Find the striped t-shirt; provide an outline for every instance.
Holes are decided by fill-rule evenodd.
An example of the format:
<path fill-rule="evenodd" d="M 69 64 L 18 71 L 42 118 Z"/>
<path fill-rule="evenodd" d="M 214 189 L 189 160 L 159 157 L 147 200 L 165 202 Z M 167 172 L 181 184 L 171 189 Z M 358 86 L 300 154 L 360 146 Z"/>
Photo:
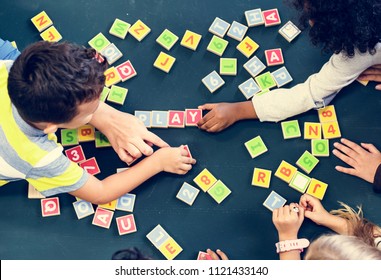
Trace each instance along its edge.
<path fill-rule="evenodd" d="M 55 134 L 46 134 L 42 131 L 31 126 L 22 119 L 11 102 L 8 94 L 7 87 L 8 73 L 4 63 L 0 62 L 0 186 L 12 181 L 21 180 L 26 180 L 45 196 L 49 196 L 61 193 L 75 191 L 84 185 L 88 178 L 88 174 L 80 167 L 76 164 L 72 162 L 62 153 L 63 147 L 58 143 Z"/>

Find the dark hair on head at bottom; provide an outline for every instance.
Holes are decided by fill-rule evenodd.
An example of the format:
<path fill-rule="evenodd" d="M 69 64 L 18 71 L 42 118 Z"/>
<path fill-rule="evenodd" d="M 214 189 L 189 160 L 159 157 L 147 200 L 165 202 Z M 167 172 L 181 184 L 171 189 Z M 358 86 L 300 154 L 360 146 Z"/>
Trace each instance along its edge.
<path fill-rule="evenodd" d="M 152 260 L 152 258 L 151 257 L 144 254 L 137 248 L 136 247 L 132 247 L 132 248 L 123 249 L 116 252 L 112 255 L 111 259 L 114 260 Z"/>

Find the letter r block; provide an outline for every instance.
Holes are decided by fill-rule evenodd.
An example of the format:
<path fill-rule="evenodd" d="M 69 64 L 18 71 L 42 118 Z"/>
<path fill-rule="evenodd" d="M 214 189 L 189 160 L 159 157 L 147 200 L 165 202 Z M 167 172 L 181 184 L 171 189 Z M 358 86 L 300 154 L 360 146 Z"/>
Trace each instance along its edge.
<path fill-rule="evenodd" d="M 269 188 L 270 184 L 271 176 L 272 171 L 270 170 L 263 169 L 259 168 L 254 168 L 254 170 L 252 180 L 252 185 L 255 186 L 266 188 Z"/>

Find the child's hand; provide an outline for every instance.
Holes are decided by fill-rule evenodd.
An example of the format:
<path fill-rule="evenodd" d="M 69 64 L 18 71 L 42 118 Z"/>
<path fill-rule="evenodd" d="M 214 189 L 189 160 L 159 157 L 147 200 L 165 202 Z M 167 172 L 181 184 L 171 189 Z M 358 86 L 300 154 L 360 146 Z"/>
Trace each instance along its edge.
<path fill-rule="evenodd" d="M 303 222 L 304 218 L 304 211 L 303 207 L 299 207 L 298 203 L 290 203 L 292 204 L 276 209 L 274 209 L 272 219 L 275 226 L 278 232 L 279 240 L 288 240 L 297 239 L 298 232 Z"/>
<path fill-rule="evenodd" d="M 206 251 L 213 260 L 228 260 L 228 258 L 225 253 L 218 249 L 217 248 L 216 252 L 212 251 L 211 249 L 207 249 L 207 251 Z"/>
<path fill-rule="evenodd" d="M 310 219 L 314 222 L 319 225 L 325 225 L 325 223 L 329 218 L 331 215 L 330 213 L 326 211 L 322 204 L 320 200 L 310 195 L 306 194 L 305 194 L 301 196 L 299 204 L 304 210 L 304 216 Z"/>
<path fill-rule="evenodd" d="M 381 64 L 377 64 L 379 65 L 374 65 L 363 72 L 358 78 L 358 79 L 366 81 L 372 81 L 381 82 Z M 377 90 L 381 90 L 381 84 L 379 84 L 375 87 Z"/>
<path fill-rule="evenodd" d="M 178 174 L 184 175 L 190 170 L 192 169 L 192 164 L 196 163 L 195 159 L 187 157 L 188 153 L 182 146 L 174 148 L 172 147 L 165 147 L 158 150 L 152 155 L 156 158 L 160 167 L 162 171 Z"/>
<path fill-rule="evenodd" d="M 205 104 L 197 108 L 204 110 L 210 110 L 197 124 L 199 128 L 207 131 L 208 132 L 218 132 L 223 130 L 235 123 L 237 121 L 236 116 L 238 115 L 235 109 L 235 103 L 216 103 L 214 104 Z"/>
<path fill-rule="evenodd" d="M 359 177 L 365 180 L 370 183 L 373 183 L 375 174 L 378 167 L 381 163 L 381 153 L 374 145 L 370 144 L 361 143 L 361 146 L 357 145 L 357 144 L 346 139 L 342 138 L 340 143 L 337 142 L 333 144 L 336 149 L 333 150 L 333 154 L 340 159 L 353 168 L 347 168 L 340 166 L 336 166 L 336 170 L 340 172 Z"/>

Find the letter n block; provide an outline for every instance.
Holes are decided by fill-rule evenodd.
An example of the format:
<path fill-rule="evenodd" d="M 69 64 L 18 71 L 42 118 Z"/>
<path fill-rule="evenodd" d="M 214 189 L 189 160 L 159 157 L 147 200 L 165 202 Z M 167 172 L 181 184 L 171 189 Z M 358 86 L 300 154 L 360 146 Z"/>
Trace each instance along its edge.
<path fill-rule="evenodd" d="M 51 197 L 53 198 L 49 198 L 41 199 L 41 204 L 42 216 L 44 217 L 60 215 L 60 211 L 59 198 L 57 197 Z"/>
<path fill-rule="evenodd" d="M 258 168 L 254 168 L 254 170 L 252 180 L 252 185 L 255 186 L 266 188 L 269 188 L 270 184 L 271 176 L 272 172 L 273 171 L 264 169 Z"/>
<path fill-rule="evenodd" d="M 306 193 L 311 195 L 321 200 L 322 200 L 324 196 L 328 186 L 329 185 L 316 179 L 312 178 L 309 185 L 307 190 Z"/>
<path fill-rule="evenodd" d="M 136 225 L 133 214 L 128 214 L 130 215 L 127 215 L 116 218 L 116 221 L 118 229 L 119 235 L 123 235 L 132 233 L 137 231 Z"/>
<path fill-rule="evenodd" d="M 280 179 L 286 182 L 286 183 L 290 183 L 290 182 L 292 179 L 297 170 L 297 168 L 287 162 L 283 160 L 282 161 L 274 175 Z"/>
<path fill-rule="evenodd" d="M 128 32 L 137 40 L 140 42 L 141 41 L 151 32 L 151 29 L 144 23 L 140 20 L 138 20 L 130 27 Z"/>
<path fill-rule="evenodd" d="M 307 140 L 314 139 L 321 139 L 322 137 L 321 129 L 321 125 L 320 123 L 306 122 L 304 124 L 304 139 L 309 139 Z"/>

